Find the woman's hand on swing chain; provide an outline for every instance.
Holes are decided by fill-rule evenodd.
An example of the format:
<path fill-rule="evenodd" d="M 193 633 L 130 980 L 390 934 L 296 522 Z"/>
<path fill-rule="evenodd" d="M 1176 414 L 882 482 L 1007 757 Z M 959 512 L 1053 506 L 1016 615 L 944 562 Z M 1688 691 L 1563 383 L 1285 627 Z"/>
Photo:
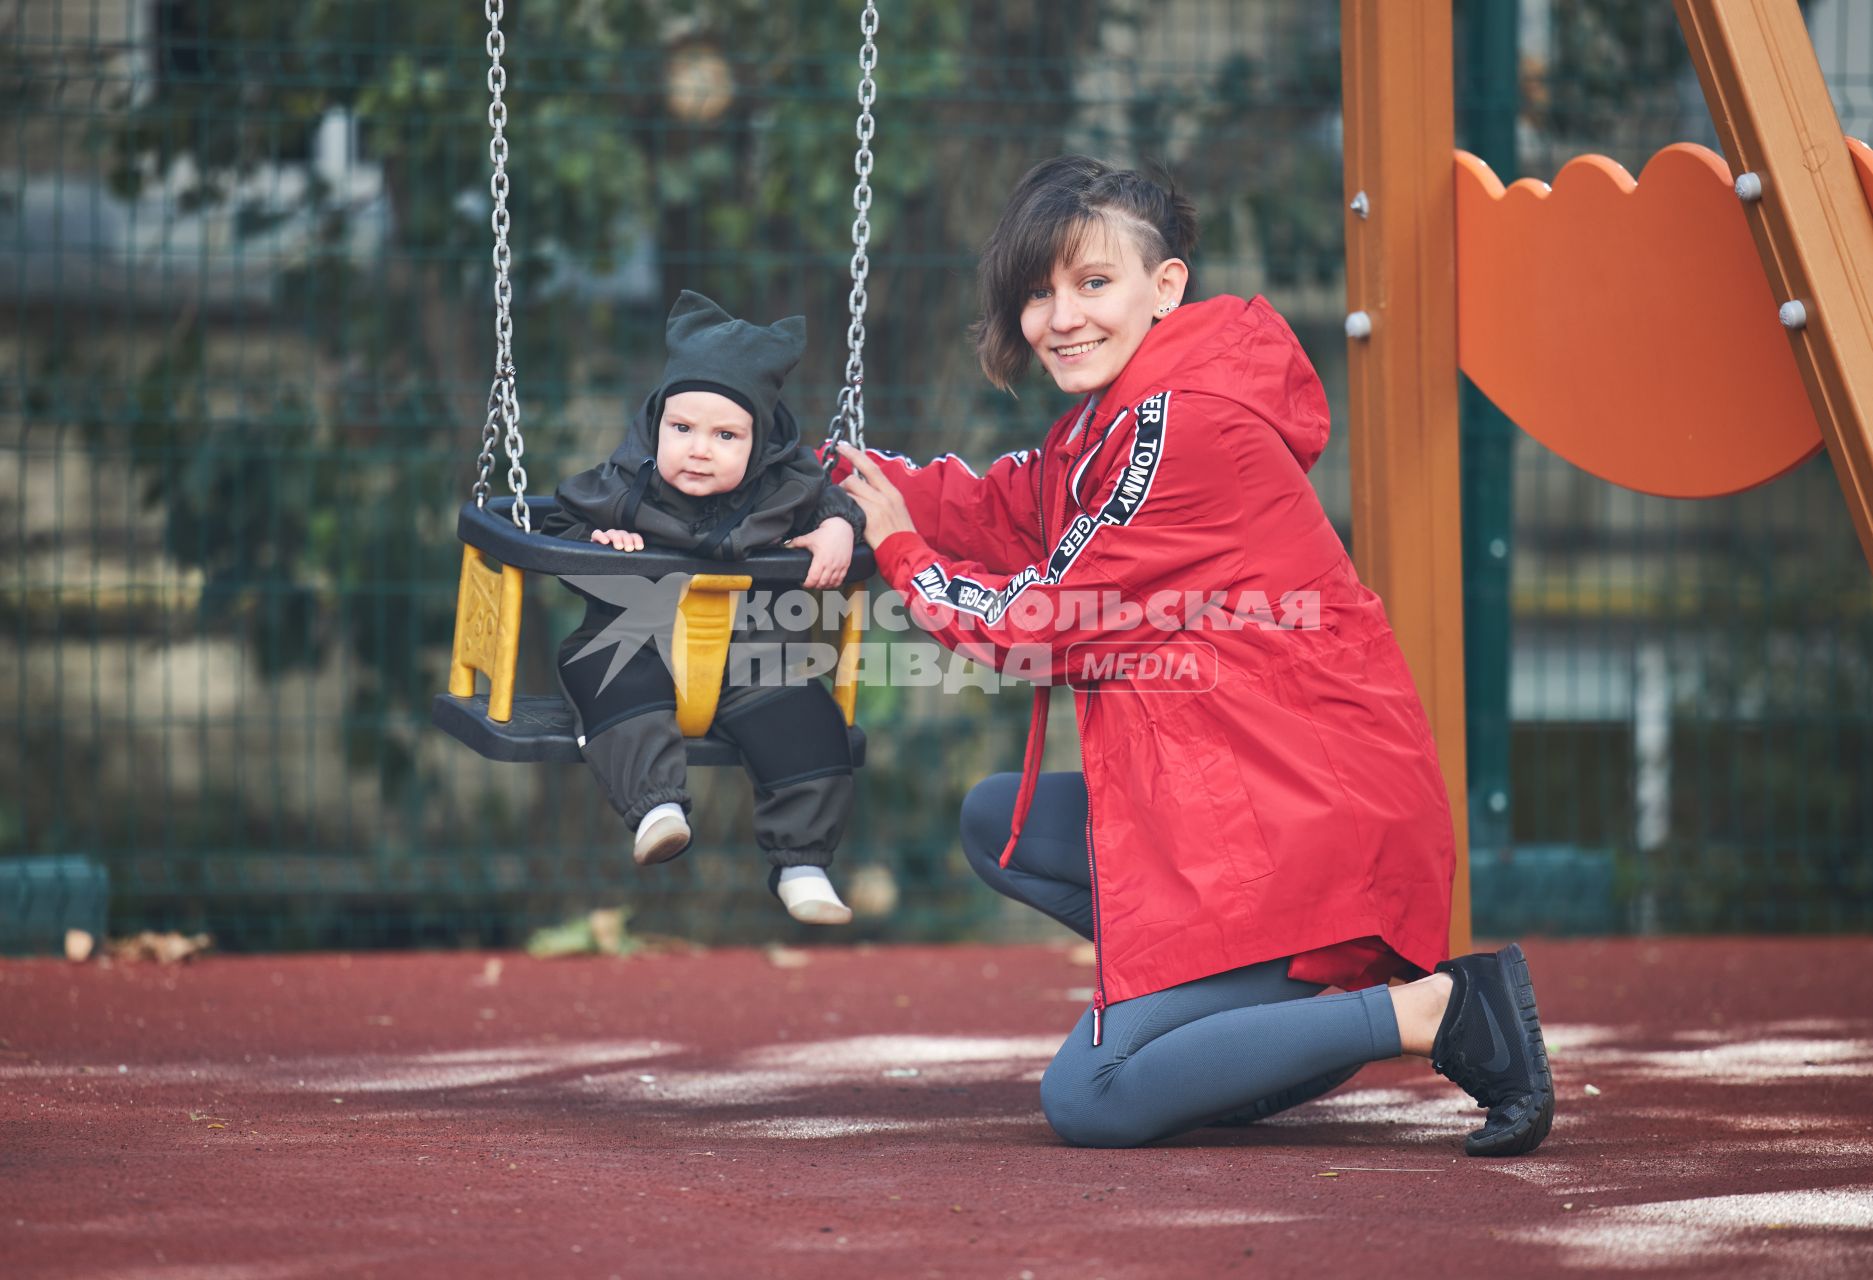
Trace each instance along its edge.
<path fill-rule="evenodd" d="M 840 454 L 852 467 L 852 474 L 839 484 L 864 510 L 866 520 L 864 533 L 868 544 L 875 549 L 896 532 L 915 532 L 915 526 L 901 494 L 872 459 L 862 452 L 842 442 L 838 446 Z"/>
<path fill-rule="evenodd" d="M 616 550 L 630 552 L 643 550 L 645 545 L 643 537 L 639 534 L 628 530 L 612 529 L 608 530 L 594 530 L 589 538 L 592 542 L 611 547 Z"/>
<path fill-rule="evenodd" d="M 809 589 L 835 588 L 842 584 L 850 567 L 855 541 L 854 527 L 844 517 L 830 516 L 814 529 L 787 541 L 785 546 L 810 550 L 813 558 L 802 586 Z"/>

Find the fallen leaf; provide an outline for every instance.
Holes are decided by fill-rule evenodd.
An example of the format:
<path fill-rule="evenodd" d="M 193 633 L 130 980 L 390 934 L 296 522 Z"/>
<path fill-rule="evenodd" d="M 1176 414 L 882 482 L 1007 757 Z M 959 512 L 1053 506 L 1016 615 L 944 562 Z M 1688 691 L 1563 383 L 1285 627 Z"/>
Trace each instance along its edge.
<path fill-rule="evenodd" d="M 626 912 L 622 909 L 598 909 L 590 912 L 588 917 L 596 950 L 604 954 L 615 955 L 625 954 L 626 949 Z"/>
<path fill-rule="evenodd" d="M 1088 942 L 1073 945 L 1067 952 L 1067 959 L 1070 964 L 1081 967 L 1094 967 L 1097 963 L 1097 950 L 1093 943 Z"/>
<path fill-rule="evenodd" d="M 588 912 L 584 917 L 536 930 L 525 945 L 528 954 L 536 958 L 559 958 L 568 956 L 596 954 L 622 956 L 636 951 L 641 944 L 627 932 L 628 913 L 622 909 L 602 909 Z"/>
<path fill-rule="evenodd" d="M 684 938 L 660 934 L 633 934 L 634 953 L 649 955 L 706 955 L 709 949 L 706 945 Z"/>
<path fill-rule="evenodd" d="M 1584 1090 L 1587 1096 L 1594 1097 L 1601 1096 L 1602 1091 L 1594 1085 L 1590 1083 L 1585 1085 Z"/>
<path fill-rule="evenodd" d="M 492 987 L 498 985 L 502 977 L 504 965 L 503 960 L 497 957 L 490 957 L 485 961 L 481 974 L 471 980 L 473 985 L 485 987 Z"/>
<path fill-rule="evenodd" d="M 584 920 L 577 920 L 537 929 L 529 936 L 525 949 L 530 957 L 546 959 L 592 954 L 595 949 L 589 923 Z"/>
<path fill-rule="evenodd" d="M 184 963 L 213 946 L 212 938 L 207 934 L 184 935 L 175 932 L 159 933 L 152 931 L 144 931 L 131 938 L 113 940 L 108 945 L 108 954 L 114 958 L 129 961 L 154 961 L 161 964 Z"/>
<path fill-rule="evenodd" d="M 95 938 L 89 932 L 78 929 L 68 929 L 64 939 L 64 949 L 67 960 L 74 963 L 82 963 L 90 958 L 95 947 Z"/>
<path fill-rule="evenodd" d="M 781 969 L 802 969 L 811 963 L 811 954 L 805 950 L 783 946 L 778 944 L 771 944 L 765 950 L 766 959 L 774 967 Z"/>

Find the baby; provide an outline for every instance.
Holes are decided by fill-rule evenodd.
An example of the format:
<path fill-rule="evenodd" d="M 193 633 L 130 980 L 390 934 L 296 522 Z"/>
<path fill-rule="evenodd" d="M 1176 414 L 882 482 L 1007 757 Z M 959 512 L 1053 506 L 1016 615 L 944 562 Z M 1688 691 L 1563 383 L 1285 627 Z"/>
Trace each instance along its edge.
<path fill-rule="evenodd" d="M 805 322 L 796 315 L 764 328 L 732 317 L 700 294 L 684 290 L 667 319 L 664 373 L 609 462 L 562 482 L 541 532 L 633 553 L 649 543 L 702 558 L 732 560 L 777 543 L 813 552 L 805 587 L 835 587 L 844 580 L 864 518 L 856 502 L 827 480 L 780 396 L 784 380 L 804 353 Z M 754 825 L 758 844 L 771 863 L 770 886 L 793 918 L 812 924 L 844 924 L 852 917 L 825 875 L 853 807 L 852 767 L 844 718 L 825 686 L 817 679 L 777 687 L 724 684 L 714 731 L 737 744 L 755 787 Z M 575 711 L 579 745 L 612 805 L 636 831 L 633 859 L 641 867 L 675 858 L 690 844 L 685 747 L 674 717 L 674 681 L 655 645 L 644 645 L 615 673 L 600 635 L 621 613 L 617 607 L 581 592 L 588 604 L 584 623 L 559 647 L 558 668 L 562 690 Z"/>

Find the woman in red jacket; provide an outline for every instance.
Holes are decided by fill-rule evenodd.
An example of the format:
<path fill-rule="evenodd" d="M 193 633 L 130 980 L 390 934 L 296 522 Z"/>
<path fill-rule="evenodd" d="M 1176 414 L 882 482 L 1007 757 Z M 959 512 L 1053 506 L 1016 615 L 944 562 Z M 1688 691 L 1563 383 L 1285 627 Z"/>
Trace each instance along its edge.
<path fill-rule="evenodd" d="M 978 352 L 989 379 L 1006 390 L 1034 358 L 1078 401 L 1037 448 L 1004 456 L 979 476 L 954 457 L 919 466 L 884 454 L 842 450 L 881 573 L 918 606 L 919 621 L 949 647 L 1037 684 L 1024 773 L 988 778 L 969 794 L 962 816 L 964 848 L 986 881 L 1093 939 L 1098 967 L 1093 1003 L 1044 1076 L 1041 1101 L 1057 1133 L 1074 1144 L 1128 1147 L 1219 1120 L 1259 1117 L 1326 1091 L 1368 1062 L 1414 1052 L 1471 1093 L 1490 1115 L 1465 1145 L 1472 1155 L 1519 1154 L 1538 1146 L 1551 1125 L 1553 1092 L 1526 963 L 1518 949 L 1445 961 L 1453 861 L 1452 823 L 1428 725 L 1378 598 L 1361 584 L 1304 475 L 1326 443 L 1329 415 L 1320 383 L 1286 323 L 1262 298 L 1185 301 L 1197 225 L 1191 204 L 1147 177 L 1073 155 L 1040 164 L 1019 183 L 981 256 Z M 1048 690 L 1062 681 L 1075 687 L 1084 774 L 1039 774 Z"/>

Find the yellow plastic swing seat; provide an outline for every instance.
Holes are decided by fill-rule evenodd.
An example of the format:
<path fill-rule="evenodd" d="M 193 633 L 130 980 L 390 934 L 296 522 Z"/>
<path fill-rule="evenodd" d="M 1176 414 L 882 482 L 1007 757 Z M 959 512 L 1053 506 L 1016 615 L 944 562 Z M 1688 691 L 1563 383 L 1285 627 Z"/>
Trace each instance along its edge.
<path fill-rule="evenodd" d="M 432 722 L 489 759 L 517 763 L 578 762 L 581 758 L 572 710 L 559 695 L 519 695 L 515 687 L 525 570 L 514 561 L 531 561 L 538 572 L 563 571 L 566 559 L 589 560 L 593 550 L 526 534 L 471 503 L 465 506 L 460 529 L 464 539 L 448 692 L 433 699 Z M 738 764 L 740 752 L 727 740 L 710 736 L 732 633 L 738 594 L 752 587 L 756 575 L 704 573 L 691 577 L 679 605 L 672 645 L 678 725 L 686 739 L 691 765 Z M 846 721 L 855 766 L 863 762 L 864 733 L 854 724 L 859 625 L 855 610 L 846 611 L 833 693 Z M 799 552 L 780 557 L 794 570 L 768 579 L 797 586 Z M 853 583 L 870 576 L 870 554 L 854 559 Z M 631 566 L 653 571 L 659 557 L 634 558 Z M 488 693 L 476 693 L 476 673 L 487 677 Z M 615 553 L 606 553 L 605 564 L 616 569 Z"/>

